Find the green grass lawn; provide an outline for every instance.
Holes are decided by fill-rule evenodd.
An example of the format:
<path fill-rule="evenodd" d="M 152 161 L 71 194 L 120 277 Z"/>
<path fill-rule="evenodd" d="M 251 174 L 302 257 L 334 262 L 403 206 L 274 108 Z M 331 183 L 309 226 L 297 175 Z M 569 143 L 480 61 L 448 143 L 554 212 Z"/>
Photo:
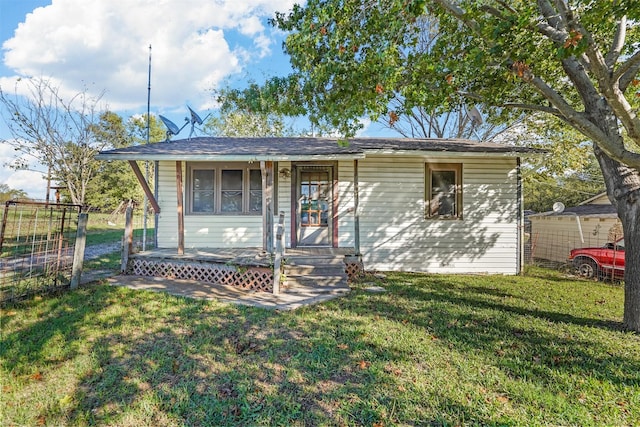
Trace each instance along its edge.
<path fill-rule="evenodd" d="M 0 425 L 115 425 L 119 426 L 318 425 L 411 426 L 470 425 L 640 425 L 640 336 L 620 330 L 623 290 L 619 285 L 567 279 L 557 273 L 536 269 L 525 277 L 388 274 L 387 279 L 369 279 L 357 285 L 349 296 L 292 312 L 277 312 L 98 285 L 54 297 L 38 298 L 2 310 Z M 385 293 L 366 292 L 371 283 L 387 288 Z"/>

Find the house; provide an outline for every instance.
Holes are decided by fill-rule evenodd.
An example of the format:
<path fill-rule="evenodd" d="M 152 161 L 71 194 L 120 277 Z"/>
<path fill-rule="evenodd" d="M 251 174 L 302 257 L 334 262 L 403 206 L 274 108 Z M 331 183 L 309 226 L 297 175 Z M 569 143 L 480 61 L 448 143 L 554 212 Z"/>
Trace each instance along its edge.
<path fill-rule="evenodd" d="M 622 236 L 622 227 L 615 208 L 611 203 L 606 193 L 602 193 L 588 199 L 576 206 L 527 216 L 531 223 L 531 229 L 530 244 L 531 258 L 538 260 L 545 260 L 560 263 L 566 263 L 570 249 L 585 247 L 599 247 Z"/>
<path fill-rule="evenodd" d="M 260 248 L 272 252 L 274 244 L 274 225 L 281 211 L 285 217 L 285 245 L 289 248 L 334 248 L 353 255 L 360 255 L 366 270 L 394 270 L 439 273 L 485 273 L 518 274 L 521 268 L 522 246 L 522 195 L 520 177 L 521 156 L 540 152 L 534 149 L 458 139 L 355 138 L 344 141 L 334 138 L 238 138 L 198 137 L 189 139 L 135 146 L 100 152 L 100 160 L 125 160 L 130 162 L 157 213 L 157 246 L 176 250 L 214 248 Z M 143 178 L 136 161 L 155 161 L 156 187 L 153 192 Z"/>

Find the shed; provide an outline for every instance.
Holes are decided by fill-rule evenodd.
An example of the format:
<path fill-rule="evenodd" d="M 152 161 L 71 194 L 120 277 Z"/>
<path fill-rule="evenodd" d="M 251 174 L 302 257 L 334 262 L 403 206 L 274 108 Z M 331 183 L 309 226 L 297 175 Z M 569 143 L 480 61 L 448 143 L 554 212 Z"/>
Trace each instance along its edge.
<path fill-rule="evenodd" d="M 566 262 L 570 249 L 585 247 L 599 247 L 622 236 L 622 227 L 615 208 L 611 203 L 606 193 L 602 193 L 588 199 L 576 206 L 566 208 L 561 212 L 552 211 L 531 215 L 527 218 L 531 221 L 531 255 L 533 259 L 546 260 L 561 263 Z"/>

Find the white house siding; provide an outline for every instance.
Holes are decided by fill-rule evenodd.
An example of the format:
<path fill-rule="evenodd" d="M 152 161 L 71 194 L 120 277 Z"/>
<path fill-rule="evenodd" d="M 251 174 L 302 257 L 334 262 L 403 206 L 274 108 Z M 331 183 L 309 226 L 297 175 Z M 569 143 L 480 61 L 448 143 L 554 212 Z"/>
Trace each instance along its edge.
<path fill-rule="evenodd" d="M 530 257 L 535 260 L 546 260 L 561 263 L 566 262 L 571 249 L 582 247 L 599 247 L 612 240 L 609 235 L 613 228 L 621 230 L 619 219 L 613 215 L 608 217 L 586 216 L 578 217 L 571 215 L 537 215 L 530 217 L 531 223 L 530 248 Z M 578 225 L 579 219 L 582 232 L 582 239 Z"/>
<path fill-rule="evenodd" d="M 519 207 L 517 196 L 517 164 L 515 158 L 456 157 L 443 158 L 387 156 L 383 155 L 373 156 L 369 154 L 367 158 L 359 161 L 360 213 L 360 241 L 364 264 L 366 269 L 417 271 L 439 273 L 493 273 L 516 274 L 518 270 L 518 238 L 517 215 Z M 435 163 L 463 163 L 463 220 L 424 219 L 424 184 L 425 165 L 427 161 Z"/>
<path fill-rule="evenodd" d="M 338 161 L 338 186 L 337 190 L 338 202 L 338 208 L 337 212 L 338 218 L 338 247 L 354 247 L 355 243 L 354 226 L 354 162 L 354 160 Z"/>
<path fill-rule="evenodd" d="M 262 223 L 262 217 L 253 215 L 192 215 L 186 214 L 186 197 L 184 198 L 185 208 L 184 222 L 185 226 L 185 248 L 227 248 L 262 247 L 263 242 Z M 161 210 L 158 223 L 158 248 L 176 248 L 178 243 L 176 173 L 175 162 L 164 162 L 159 162 L 158 171 L 159 175 L 158 200 Z M 185 192 L 187 178 L 186 165 L 183 161 L 183 183 Z"/>
<path fill-rule="evenodd" d="M 277 224 L 279 212 L 284 212 L 285 216 L 285 247 L 291 247 L 291 226 L 292 222 L 291 213 L 291 196 L 292 174 L 292 169 L 291 162 L 286 162 L 282 161 L 277 164 L 278 171 L 275 175 L 275 179 L 277 180 L 277 207 L 276 218 L 273 224 Z"/>

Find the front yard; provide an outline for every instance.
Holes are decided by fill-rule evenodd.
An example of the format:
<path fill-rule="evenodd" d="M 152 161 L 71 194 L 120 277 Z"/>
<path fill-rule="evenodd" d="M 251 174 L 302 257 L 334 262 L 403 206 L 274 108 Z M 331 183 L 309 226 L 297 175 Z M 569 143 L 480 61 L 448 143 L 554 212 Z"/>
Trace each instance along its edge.
<path fill-rule="evenodd" d="M 358 284 L 348 297 L 292 312 L 276 312 L 98 285 L 54 297 L 40 297 L 2 310 L 0 425 L 106 425 L 131 426 L 226 425 L 358 425 L 372 426 L 417 425 L 640 425 L 640 335 L 620 331 L 623 289 L 618 285 L 568 279 L 550 270 L 533 270 L 525 277 L 392 274 Z M 387 288 L 385 293 L 373 293 L 364 289 L 373 284 Z"/>

